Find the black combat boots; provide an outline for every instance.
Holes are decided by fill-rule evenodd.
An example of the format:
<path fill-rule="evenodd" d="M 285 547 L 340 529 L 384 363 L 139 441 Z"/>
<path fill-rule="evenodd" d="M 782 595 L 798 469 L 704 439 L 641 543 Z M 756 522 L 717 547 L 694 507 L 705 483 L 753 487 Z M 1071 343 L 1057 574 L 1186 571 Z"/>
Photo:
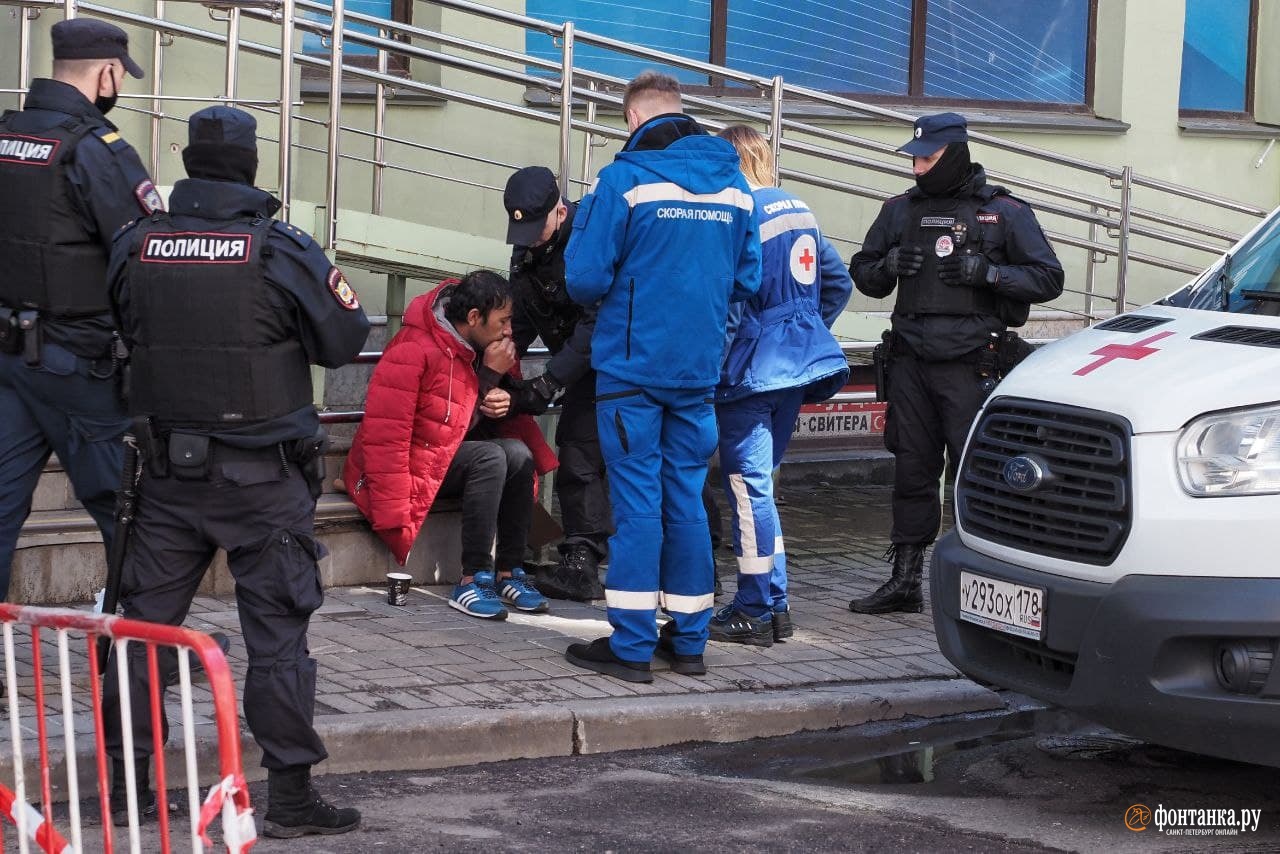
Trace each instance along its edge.
<path fill-rule="evenodd" d="M 139 822 L 146 822 L 156 817 L 158 811 L 156 796 L 150 786 L 150 758 L 137 758 L 134 764 L 134 779 Z M 127 797 L 128 779 L 124 760 L 112 758 L 112 765 L 110 803 L 112 823 L 116 826 L 129 826 L 129 817 Z"/>
<path fill-rule="evenodd" d="M 309 766 L 295 766 L 284 770 L 268 769 L 268 806 L 264 817 L 263 836 L 275 838 L 293 838 L 311 834 L 332 835 L 349 832 L 360 826 L 361 814 L 354 808 L 338 808 L 326 802 L 311 786 Z"/>
<path fill-rule="evenodd" d="M 541 593 L 550 598 L 585 602 L 604 598 L 604 590 L 599 580 L 598 559 L 592 547 L 579 543 L 574 543 L 565 547 L 559 562 L 538 573 L 535 577 L 535 583 Z"/>
<path fill-rule="evenodd" d="M 851 600 L 848 608 L 855 613 L 877 614 L 895 612 L 918 613 L 923 610 L 922 579 L 924 554 L 927 544 L 894 544 L 885 557 L 892 557 L 893 565 L 890 579 L 868 597 Z"/>

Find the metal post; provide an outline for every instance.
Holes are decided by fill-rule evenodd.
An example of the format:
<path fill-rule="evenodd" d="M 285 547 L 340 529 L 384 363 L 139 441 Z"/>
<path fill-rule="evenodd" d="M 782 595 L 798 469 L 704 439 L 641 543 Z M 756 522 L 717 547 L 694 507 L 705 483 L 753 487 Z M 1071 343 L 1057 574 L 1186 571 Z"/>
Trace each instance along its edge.
<path fill-rule="evenodd" d="M 76 0 L 64 0 L 64 18 L 68 20 L 76 18 L 78 14 L 78 8 Z"/>
<path fill-rule="evenodd" d="M 780 186 L 781 182 L 780 158 L 782 135 L 783 81 L 782 76 L 775 76 L 772 81 L 771 98 L 770 141 L 775 168 L 775 186 Z"/>
<path fill-rule="evenodd" d="M 581 179 L 585 185 L 589 186 L 592 179 L 592 151 L 595 146 L 594 135 L 589 131 L 584 131 L 584 140 Z M 584 120 L 589 124 L 596 122 L 597 104 L 593 99 L 587 99 Z M 598 87 L 597 83 L 593 80 L 588 84 L 591 91 L 597 91 Z"/>
<path fill-rule="evenodd" d="M 293 97 L 292 68 L 295 0 L 282 0 L 281 13 L 280 118 L 278 152 L 278 194 L 282 204 L 281 218 L 288 221 L 291 205 L 291 158 Z"/>
<path fill-rule="evenodd" d="M 234 106 L 238 93 L 238 49 L 240 25 L 240 8 L 232 6 L 229 11 L 227 22 L 227 41 L 225 61 L 224 92 L 224 101 L 229 106 Z"/>
<path fill-rule="evenodd" d="M 326 225 L 325 250 L 333 250 L 336 243 L 336 234 L 338 199 L 339 146 L 342 90 L 344 0 L 332 0 L 329 105 L 328 128 L 328 142 L 326 158 Z"/>
<path fill-rule="evenodd" d="M 1085 269 L 1084 292 L 1085 290 L 1084 311 L 1085 315 L 1091 322 L 1094 318 L 1093 310 L 1095 298 L 1096 278 L 1096 253 L 1091 247 L 1087 252 Z M 1096 222 L 1091 222 L 1089 226 L 1089 242 L 1094 243 L 1098 242 L 1098 231 L 1099 227 Z M 1090 206 L 1091 213 L 1096 215 L 1100 212 L 1098 206 Z"/>
<path fill-rule="evenodd" d="M 387 317 L 387 330 L 388 340 L 400 329 L 404 313 L 407 277 L 401 274 L 389 273 L 387 277 L 386 309 Z"/>
<path fill-rule="evenodd" d="M 18 106 L 20 110 L 25 103 L 26 93 L 30 83 L 30 57 L 31 17 L 32 13 L 39 14 L 34 10 L 20 7 L 19 40 L 19 73 L 18 88 L 23 89 L 18 98 Z"/>
<path fill-rule="evenodd" d="M 151 67 L 150 142 L 150 176 L 154 182 L 161 183 L 159 174 L 162 139 L 163 105 L 162 93 L 163 67 L 163 57 L 165 34 L 158 28 L 154 31 L 152 40 L 153 52 Z M 155 0 L 155 18 L 163 22 L 165 13 L 165 0 Z"/>
<path fill-rule="evenodd" d="M 562 195 L 568 195 L 570 180 L 570 134 L 572 122 L 573 94 L 574 26 L 572 22 L 564 23 L 562 51 L 559 157 L 559 182 Z"/>
<path fill-rule="evenodd" d="M 1119 187 L 1120 193 L 1120 214 L 1117 265 L 1116 314 L 1123 313 L 1126 309 L 1127 271 L 1129 251 L 1130 219 L 1132 188 L 1132 166 L 1123 166 Z"/>
<path fill-rule="evenodd" d="M 382 212 L 382 206 L 385 148 L 385 116 L 387 104 L 386 87 L 380 80 L 376 85 L 374 124 L 374 146 L 373 150 L 374 170 L 374 180 L 371 213 L 379 216 Z M 378 47 L 377 66 L 380 75 L 386 75 L 388 71 L 388 53 L 384 48 Z M 388 38 L 388 30 L 379 29 L 379 38 L 384 39 Z"/>

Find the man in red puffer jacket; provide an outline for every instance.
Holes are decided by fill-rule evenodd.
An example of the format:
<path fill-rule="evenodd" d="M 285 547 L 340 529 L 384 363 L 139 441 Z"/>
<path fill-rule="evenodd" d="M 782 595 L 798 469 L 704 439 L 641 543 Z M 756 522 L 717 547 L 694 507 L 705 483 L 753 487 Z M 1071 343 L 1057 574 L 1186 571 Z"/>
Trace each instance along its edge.
<path fill-rule="evenodd" d="M 535 477 L 556 468 L 556 459 L 533 418 L 514 409 L 510 389 L 520 389 L 518 380 L 508 375 L 517 362 L 511 334 L 512 301 L 508 280 L 491 271 L 477 271 L 411 301 L 401 329 L 386 348 L 370 382 L 364 415 L 344 468 L 344 480 L 353 501 L 402 566 L 436 496 L 459 497 L 462 503 L 462 578 L 448 604 L 474 617 L 502 620 L 507 616 L 506 604 L 527 612 L 546 612 L 548 601 L 530 584 L 522 568 L 533 505 Z"/>

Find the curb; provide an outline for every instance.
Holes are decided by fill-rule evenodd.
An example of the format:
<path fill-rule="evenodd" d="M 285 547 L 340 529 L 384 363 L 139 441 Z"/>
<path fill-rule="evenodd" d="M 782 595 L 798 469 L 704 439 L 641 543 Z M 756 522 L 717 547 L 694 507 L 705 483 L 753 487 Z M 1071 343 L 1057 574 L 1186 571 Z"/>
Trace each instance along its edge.
<path fill-rule="evenodd" d="M 419 771 L 510 760 L 600 754 L 616 751 L 656 748 L 691 742 L 734 742 L 913 717 L 935 717 L 1006 708 L 1000 695 L 963 678 L 827 685 L 779 691 L 591 699 L 513 708 L 459 708 L 443 710 L 352 713 L 317 722 L 316 727 L 330 752 L 330 759 L 314 767 L 315 776 L 370 771 Z M 219 755 L 216 740 L 203 732 L 196 733 L 196 755 L 204 787 L 215 781 Z M 79 738 L 77 760 L 82 795 L 97 790 L 93 738 Z M 241 729 L 242 763 L 247 781 L 265 780 L 266 772 L 260 765 L 261 753 L 247 729 Z M 66 755 L 50 746 L 49 761 L 55 801 L 65 799 Z M 165 758 L 171 772 L 184 767 L 180 744 L 172 737 Z M 26 756 L 27 780 L 40 780 L 39 759 Z M 0 774 L 12 775 L 12 756 L 0 760 Z"/>

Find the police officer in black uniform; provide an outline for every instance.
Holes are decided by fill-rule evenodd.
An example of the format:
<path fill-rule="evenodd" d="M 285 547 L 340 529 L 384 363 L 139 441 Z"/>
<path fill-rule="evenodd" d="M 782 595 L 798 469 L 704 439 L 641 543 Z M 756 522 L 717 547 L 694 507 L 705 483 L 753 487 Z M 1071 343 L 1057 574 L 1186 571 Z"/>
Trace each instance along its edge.
<path fill-rule="evenodd" d="M 0 115 L 0 342 L 0 598 L 7 598 L 14 550 L 38 480 L 51 452 L 56 452 L 76 494 L 97 523 L 109 552 L 113 533 L 114 493 L 120 482 L 123 433 L 127 425 L 117 383 L 120 353 L 113 346 L 113 327 L 106 287 L 107 260 L 113 234 L 133 219 L 163 207 L 139 156 L 104 116 L 114 105 L 126 73 L 140 79 L 144 74 L 128 53 L 126 32 L 102 21 L 77 17 L 52 26 L 53 78 L 33 80 L 23 110 Z"/>
<path fill-rule="evenodd" d="M 547 167 L 531 166 L 514 172 L 505 188 L 504 201 L 509 217 L 507 242 L 513 245 L 510 279 L 514 295 L 512 330 L 518 354 L 523 357 L 534 340 L 540 337 L 552 355 L 543 374 L 521 385 L 514 395 L 515 408 L 535 416 L 544 412 L 562 389 L 562 409 L 555 436 L 560 464 L 555 480 L 565 534 L 559 564 L 536 577 L 539 589 L 549 597 L 586 601 L 604 597 L 597 566 L 606 556 L 611 514 L 595 415 L 595 373 L 591 366 L 591 339 L 595 322 L 594 309 L 584 309 L 567 297 L 563 255 L 571 234 L 577 204 L 563 198 L 554 174 Z"/>
<path fill-rule="evenodd" d="M 108 272 L 112 299 L 130 356 L 129 410 L 144 462 L 137 509 L 122 574 L 121 600 L 125 617 L 180 625 L 216 548 L 226 549 L 235 587 L 249 667 L 243 694 L 247 722 L 263 752 L 269 790 L 263 833 L 275 837 L 341 833 L 359 826 L 359 812 L 327 804 L 310 785 L 310 769 L 328 755 L 312 724 L 317 667 L 306 646 L 309 618 L 324 600 L 316 562 L 326 553 L 313 534 L 316 499 L 320 491 L 324 437 L 314 405 L 309 364 L 337 367 L 352 361 L 366 340 L 369 323 L 351 287 L 309 235 L 272 217 L 281 203 L 253 185 L 257 166 L 256 121 L 234 107 L 214 106 L 193 114 L 183 158 L 188 174 L 172 191 L 169 214 L 155 213 L 117 235 Z M 134 710 L 148 707 L 144 649 L 131 647 L 131 700 Z M 149 715 L 134 713 L 134 744 L 143 769 L 152 746 Z M 118 722 L 116 681 L 108 679 L 104 698 L 108 721 Z M 107 749 L 121 773 L 121 733 L 108 732 Z M 146 805 L 155 803 L 148 786 L 141 785 Z"/>
<path fill-rule="evenodd" d="M 998 363 L 1017 340 L 1005 332 L 1026 322 L 1031 302 L 1049 302 L 1063 291 L 1063 269 L 1029 206 L 998 186 L 988 185 L 983 167 L 970 161 L 966 119 L 955 112 L 919 117 L 912 140 L 897 150 L 913 156 L 917 187 L 886 201 L 849 268 L 857 289 L 870 297 L 885 297 L 897 289 L 890 342 L 885 445 L 895 456 L 890 580 L 868 597 L 852 600 L 849 608 L 858 613 L 921 612 L 923 554 L 938 532 L 941 516 L 938 484 L 947 451 L 954 472 L 974 416 L 998 379 Z"/>

